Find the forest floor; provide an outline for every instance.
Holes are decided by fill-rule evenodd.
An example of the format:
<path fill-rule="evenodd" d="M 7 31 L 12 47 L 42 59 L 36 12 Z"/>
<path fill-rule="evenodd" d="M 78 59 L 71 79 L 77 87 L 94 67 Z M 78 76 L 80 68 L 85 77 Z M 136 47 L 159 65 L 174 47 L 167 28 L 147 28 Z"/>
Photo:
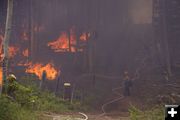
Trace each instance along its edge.
<path fill-rule="evenodd" d="M 65 115 L 61 114 L 61 115 L 56 114 L 53 114 L 49 115 L 43 115 L 45 116 L 47 120 L 130 120 L 129 117 L 114 116 L 102 116 L 90 114 L 86 114 L 88 118 L 87 119 L 83 116 L 77 114 Z"/>
<path fill-rule="evenodd" d="M 126 97 L 122 99 L 107 105 L 105 108 L 106 115 L 98 114 L 98 112 L 96 113 L 88 113 L 86 114 L 88 118 L 89 119 L 84 119 L 85 117 L 81 115 L 75 114 L 68 115 L 64 114 L 57 115 L 53 114 L 49 115 L 49 119 L 46 120 L 130 120 L 129 115 L 129 111 L 128 111 L 131 106 L 132 105 L 142 110 L 147 110 L 152 107 L 160 104 L 161 103 L 179 103 L 180 101 L 179 90 L 180 92 L 180 83 L 179 78 L 180 80 L 180 76 L 179 74 L 175 74 L 168 80 L 165 79 L 165 75 L 156 72 L 156 74 L 145 74 L 135 81 L 131 90 L 131 95 L 130 97 Z M 102 103 L 105 103 L 111 101 L 120 97 L 112 92 L 105 102 Z M 122 92 L 121 88 L 115 92 L 121 93 L 123 93 Z"/>

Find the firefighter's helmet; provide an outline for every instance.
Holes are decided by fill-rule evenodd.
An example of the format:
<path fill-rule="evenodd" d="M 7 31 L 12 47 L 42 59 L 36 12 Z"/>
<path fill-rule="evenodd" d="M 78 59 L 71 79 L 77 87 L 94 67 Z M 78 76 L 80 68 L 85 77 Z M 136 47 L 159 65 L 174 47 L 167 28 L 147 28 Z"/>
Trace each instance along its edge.
<path fill-rule="evenodd" d="M 8 79 L 9 82 L 15 81 L 16 80 L 16 76 L 14 74 L 10 74 L 7 79 Z"/>

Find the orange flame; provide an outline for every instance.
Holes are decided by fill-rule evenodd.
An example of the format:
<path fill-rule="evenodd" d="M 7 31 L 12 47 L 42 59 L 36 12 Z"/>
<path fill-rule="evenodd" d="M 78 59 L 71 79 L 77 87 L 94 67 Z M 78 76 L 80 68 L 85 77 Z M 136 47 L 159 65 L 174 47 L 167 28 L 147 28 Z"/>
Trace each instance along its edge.
<path fill-rule="evenodd" d="M 57 71 L 52 63 L 49 63 L 45 65 L 42 65 L 41 63 L 37 63 L 33 65 L 32 63 L 26 70 L 26 73 L 36 74 L 34 75 L 38 76 L 39 79 L 42 79 L 43 70 L 44 72 L 45 70 L 46 74 L 47 79 L 52 80 L 53 80 L 57 77 L 58 73 L 58 71 Z"/>
<path fill-rule="evenodd" d="M 77 49 L 77 40 L 76 36 L 75 27 L 72 27 L 70 30 L 69 34 L 66 32 L 61 32 L 61 33 L 58 39 L 54 41 L 48 43 L 47 46 L 48 46 L 53 50 L 56 52 L 69 52 L 84 51 L 82 50 Z M 90 37 L 90 33 L 85 32 L 83 33 L 82 34 L 79 39 L 82 41 L 86 42 Z"/>
<path fill-rule="evenodd" d="M 49 41 L 48 46 L 52 47 L 50 48 L 52 49 L 56 52 L 64 52 L 69 51 L 69 40 L 68 36 L 66 32 L 62 32 L 58 39 L 56 41 L 50 42 Z"/>
<path fill-rule="evenodd" d="M 27 49 L 25 49 L 22 53 L 24 57 L 28 57 L 29 55 L 29 50 Z"/>
<path fill-rule="evenodd" d="M 86 32 L 82 33 L 82 35 L 80 36 L 80 40 L 83 41 L 87 41 L 90 37 L 90 33 L 87 33 Z"/>
<path fill-rule="evenodd" d="M 17 55 L 17 53 L 19 50 L 19 48 L 14 46 L 9 46 L 8 50 L 9 52 L 9 57 L 12 58 Z M 2 46 L 4 38 L 3 35 L 0 35 L 0 56 L 2 59 L 3 55 L 3 44 Z"/>
<path fill-rule="evenodd" d="M 19 48 L 14 46 L 11 46 L 8 48 L 9 52 L 9 57 L 12 58 L 17 55 L 17 53 L 19 50 Z"/>

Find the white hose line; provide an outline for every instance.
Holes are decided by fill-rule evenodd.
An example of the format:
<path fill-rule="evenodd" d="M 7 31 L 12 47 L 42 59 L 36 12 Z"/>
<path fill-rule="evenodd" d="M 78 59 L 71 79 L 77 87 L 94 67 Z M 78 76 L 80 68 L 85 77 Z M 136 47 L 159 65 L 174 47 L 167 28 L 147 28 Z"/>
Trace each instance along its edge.
<path fill-rule="evenodd" d="M 102 109 L 103 113 L 107 114 L 106 113 L 105 108 L 106 106 L 115 102 L 123 99 L 124 97 L 125 96 L 120 96 L 120 97 L 110 101 L 106 103 L 102 106 Z"/>
<path fill-rule="evenodd" d="M 54 118 L 52 119 L 55 120 L 59 120 L 61 117 L 61 115 L 51 115 L 43 114 L 43 116 L 50 117 Z M 78 113 L 84 117 L 85 118 L 77 118 L 78 120 L 82 119 L 80 120 L 88 120 L 88 116 L 85 114 L 81 112 Z"/>
<path fill-rule="evenodd" d="M 78 113 L 86 118 L 82 119 L 83 120 L 88 120 L 88 116 L 85 114 L 80 112 Z"/>
<path fill-rule="evenodd" d="M 116 91 L 117 90 L 122 89 L 122 87 L 120 87 L 112 89 L 112 92 L 117 95 L 119 96 L 121 96 L 108 102 L 104 104 L 101 108 L 103 112 L 104 113 L 100 114 L 97 118 L 96 116 L 96 119 L 103 116 L 107 114 L 105 110 L 105 107 L 110 104 L 114 103 L 114 102 L 122 100 L 122 99 L 125 97 Z M 139 76 L 139 71 L 145 66 L 145 62 L 148 57 L 145 57 L 142 61 L 142 62 L 139 67 L 135 70 L 135 72 L 134 76 L 136 76 L 131 80 L 135 81 L 134 80 L 139 78 L 140 74 Z M 109 78 L 114 79 L 112 78 L 119 79 L 123 77 L 114 77 L 102 75 L 97 75 L 96 73 L 96 77 L 97 77 Z"/>

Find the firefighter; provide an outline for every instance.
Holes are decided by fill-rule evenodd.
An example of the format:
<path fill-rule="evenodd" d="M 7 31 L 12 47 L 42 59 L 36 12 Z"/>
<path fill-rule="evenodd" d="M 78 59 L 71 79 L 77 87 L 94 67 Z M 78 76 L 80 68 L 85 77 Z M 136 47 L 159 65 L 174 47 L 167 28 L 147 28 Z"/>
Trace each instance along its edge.
<path fill-rule="evenodd" d="M 10 74 L 7 78 L 8 82 L 7 88 L 7 92 L 8 98 L 10 98 L 18 102 L 19 104 L 23 105 L 27 104 L 26 105 L 31 103 L 35 104 L 34 103 L 37 99 L 39 97 L 34 94 L 32 89 L 24 86 L 17 82 L 17 80 L 14 74 Z"/>
<path fill-rule="evenodd" d="M 165 82 L 168 82 L 169 80 L 169 75 L 167 71 L 165 71 L 164 70 L 163 75 Z"/>
<path fill-rule="evenodd" d="M 132 81 L 130 79 L 129 74 L 126 70 L 124 73 L 124 76 L 123 81 L 124 79 L 123 86 L 123 95 L 126 96 L 130 96 L 130 88 L 132 85 Z"/>
<path fill-rule="evenodd" d="M 14 98 L 15 96 L 15 92 L 18 88 L 18 83 L 16 82 L 16 78 L 14 74 L 10 74 L 7 78 L 8 82 L 7 89 L 7 94 L 12 97 Z"/>

